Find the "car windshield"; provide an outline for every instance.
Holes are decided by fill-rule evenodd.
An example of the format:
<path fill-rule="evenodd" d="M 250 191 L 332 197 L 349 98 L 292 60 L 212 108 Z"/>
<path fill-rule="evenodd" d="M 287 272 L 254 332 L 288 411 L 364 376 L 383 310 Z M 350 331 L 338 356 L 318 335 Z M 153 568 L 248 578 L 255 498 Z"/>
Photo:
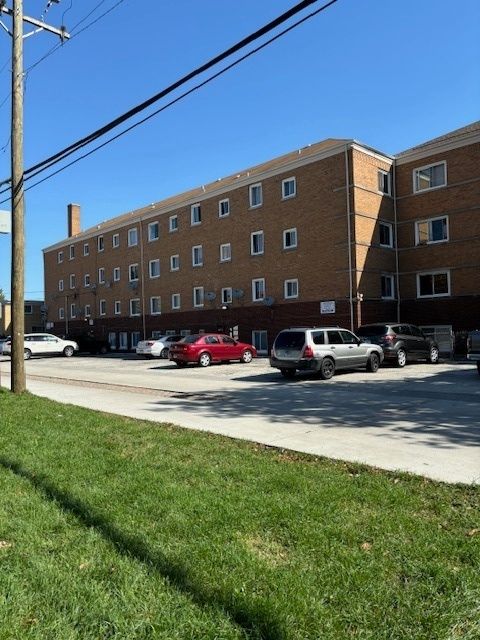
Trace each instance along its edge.
<path fill-rule="evenodd" d="M 305 333 L 301 331 L 289 331 L 287 332 L 283 332 L 278 335 L 275 341 L 275 347 L 282 349 L 302 349 L 304 345 L 305 341 Z"/>
<path fill-rule="evenodd" d="M 368 325 L 359 328 L 356 333 L 359 336 L 379 336 L 384 335 L 388 333 L 388 327 L 385 325 Z"/>

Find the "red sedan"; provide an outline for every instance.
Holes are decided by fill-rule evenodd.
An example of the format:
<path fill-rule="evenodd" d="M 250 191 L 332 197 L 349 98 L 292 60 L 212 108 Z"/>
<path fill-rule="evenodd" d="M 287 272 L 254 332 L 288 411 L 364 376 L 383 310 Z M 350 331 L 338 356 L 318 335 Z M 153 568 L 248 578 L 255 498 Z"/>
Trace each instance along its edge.
<path fill-rule="evenodd" d="M 250 344 L 240 342 L 235 340 L 229 336 L 217 333 L 207 333 L 205 334 L 194 334 L 186 336 L 180 341 L 171 346 L 169 354 L 169 358 L 180 367 L 185 366 L 189 363 L 197 363 L 203 367 L 207 367 L 213 362 L 222 362 L 238 360 L 244 363 L 249 363 L 257 354 L 255 347 Z"/>

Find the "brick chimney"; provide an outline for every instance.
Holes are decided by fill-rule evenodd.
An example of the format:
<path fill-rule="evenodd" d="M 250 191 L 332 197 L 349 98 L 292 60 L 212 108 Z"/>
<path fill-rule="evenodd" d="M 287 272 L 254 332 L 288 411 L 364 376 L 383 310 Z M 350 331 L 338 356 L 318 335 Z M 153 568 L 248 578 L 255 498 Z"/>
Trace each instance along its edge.
<path fill-rule="evenodd" d="M 80 233 L 81 229 L 81 222 L 80 218 L 81 216 L 80 205 L 74 204 L 70 204 L 67 206 L 68 216 L 68 237 L 74 236 Z"/>

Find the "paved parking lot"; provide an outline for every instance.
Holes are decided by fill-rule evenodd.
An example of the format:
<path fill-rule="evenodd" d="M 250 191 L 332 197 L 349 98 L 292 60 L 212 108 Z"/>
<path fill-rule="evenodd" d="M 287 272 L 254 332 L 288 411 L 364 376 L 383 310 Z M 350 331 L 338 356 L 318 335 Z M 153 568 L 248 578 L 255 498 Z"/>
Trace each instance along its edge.
<path fill-rule="evenodd" d="M 261 357 L 249 365 L 240 364 L 214 365 L 205 369 L 194 367 L 179 369 L 168 361 L 139 359 L 134 355 L 115 356 L 35 359 L 26 362 L 28 388 L 34 393 L 69 403 L 159 422 L 168 422 L 281 447 L 347 460 L 358 461 L 388 469 L 399 469 L 446 481 L 480 483 L 480 378 L 472 364 L 441 363 L 435 366 L 421 363 L 410 365 L 403 369 L 384 367 L 375 375 L 360 371 L 337 374 L 330 382 L 303 375 L 292 381 L 286 381 Z M 2 384 L 9 387 L 10 360 L 0 356 L 0 372 Z"/>

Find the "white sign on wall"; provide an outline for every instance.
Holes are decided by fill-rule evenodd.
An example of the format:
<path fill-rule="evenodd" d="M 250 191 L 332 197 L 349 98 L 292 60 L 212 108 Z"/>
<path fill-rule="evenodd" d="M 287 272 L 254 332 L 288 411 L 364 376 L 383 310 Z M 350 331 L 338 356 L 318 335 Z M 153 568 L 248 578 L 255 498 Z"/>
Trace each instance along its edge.
<path fill-rule="evenodd" d="M 11 215 L 10 211 L 0 211 L 0 233 L 9 234 L 11 233 Z"/>
<path fill-rule="evenodd" d="M 321 301 L 320 304 L 320 313 L 323 314 L 334 314 L 336 311 L 335 301 Z"/>

